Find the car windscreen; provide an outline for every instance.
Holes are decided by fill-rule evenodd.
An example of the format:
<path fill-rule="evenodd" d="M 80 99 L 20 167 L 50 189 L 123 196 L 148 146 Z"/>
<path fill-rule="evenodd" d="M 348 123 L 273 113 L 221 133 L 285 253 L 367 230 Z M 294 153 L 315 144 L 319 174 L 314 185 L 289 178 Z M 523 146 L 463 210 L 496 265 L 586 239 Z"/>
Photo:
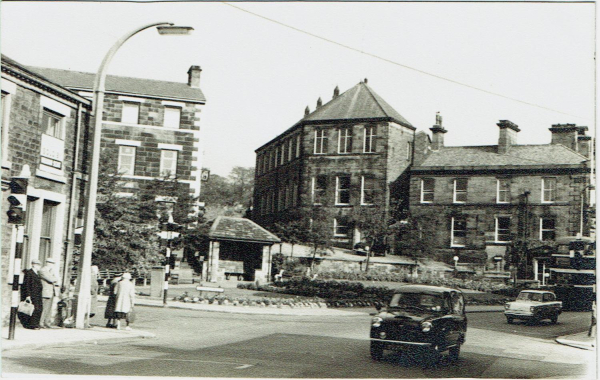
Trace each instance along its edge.
<path fill-rule="evenodd" d="M 517 298 L 517 300 L 526 300 L 540 302 L 542 301 L 542 294 L 540 293 L 525 292 L 521 292 Z"/>
<path fill-rule="evenodd" d="M 392 308 L 403 308 L 408 309 L 413 308 L 418 310 L 431 312 L 432 311 L 438 312 L 443 311 L 447 311 L 447 305 L 443 296 L 443 294 L 413 293 L 404 292 L 406 293 L 397 293 L 393 295 L 389 305 Z"/>

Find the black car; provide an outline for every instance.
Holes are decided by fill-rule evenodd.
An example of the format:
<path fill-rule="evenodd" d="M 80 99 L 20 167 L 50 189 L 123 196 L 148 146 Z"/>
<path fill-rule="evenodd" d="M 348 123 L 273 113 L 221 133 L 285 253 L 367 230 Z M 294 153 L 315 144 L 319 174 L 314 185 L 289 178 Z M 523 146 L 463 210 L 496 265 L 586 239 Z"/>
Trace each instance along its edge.
<path fill-rule="evenodd" d="M 467 323 L 464 298 L 462 292 L 451 288 L 424 285 L 405 285 L 396 290 L 387 307 L 382 309 L 378 306 L 378 314 L 372 318 L 370 334 L 370 350 L 372 358 L 376 360 L 381 360 L 386 349 L 402 352 L 409 352 L 426 356 L 426 359 L 437 361 L 441 352 L 448 351 L 451 360 L 458 359 L 461 345 L 465 342 Z"/>

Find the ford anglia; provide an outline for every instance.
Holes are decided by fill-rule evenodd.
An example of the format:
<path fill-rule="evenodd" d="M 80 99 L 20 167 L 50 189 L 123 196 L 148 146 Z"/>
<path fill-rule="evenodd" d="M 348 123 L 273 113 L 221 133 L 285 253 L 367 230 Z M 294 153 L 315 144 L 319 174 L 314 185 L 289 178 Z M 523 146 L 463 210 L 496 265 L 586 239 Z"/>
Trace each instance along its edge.
<path fill-rule="evenodd" d="M 442 287 L 422 285 L 406 285 L 397 289 L 386 308 L 378 308 L 378 314 L 373 317 L 370 332 L 370 352 L 373 360 L 381 360 L 385 349 L 401 352 L 408 352 L 423 355 L 427 361 L 438 359 L 441 352 L 448 351 L 451 360 L 458 359 L 461 345 L 465 342 L 467 323 L 463 294 L 459 290 Z"/>
<path fill-rule="evenodd" d="M 515 301 L 506 303 L 504 313 L 509 324 L 513 323 L 514 319 L 528 320 L 534 322 L 538 322 L 544 319 L 550 319 L 552 323 L 557 323 L 560 314 L 562 310 L 562 302 L 556 300 L 556 296 L 553 292 L 541 290 L 522 290 Z"/>

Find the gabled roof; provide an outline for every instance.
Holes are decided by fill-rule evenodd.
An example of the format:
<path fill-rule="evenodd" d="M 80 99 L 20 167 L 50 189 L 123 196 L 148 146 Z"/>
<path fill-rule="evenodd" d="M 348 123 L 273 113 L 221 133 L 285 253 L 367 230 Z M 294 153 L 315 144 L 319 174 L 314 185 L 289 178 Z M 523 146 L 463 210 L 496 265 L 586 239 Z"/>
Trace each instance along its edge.
<path fill-rule="evenodd" d="M 224 240 L 244 241 L 262 243 L 278 243 L 282 241 L 275 235 L 260 226 L 247 218 L 219 216 L 212 225 L 209 234 L 209 238 L 213 239 Z"/>
<path fill-rule="evenodd" d="M 315 121 L 331 121 L 355 119 L 388 119 L 396 122 L 402 125 L 414 128 L 410 123 L 377 94 L 364 82 L 360 82 L 352 88 L 341 94 L 322 106 L 303 118 L 300 122 Z"/>
<path fill-rule="evenodd" d="M 478 167 L 501 166 L 534 166 L 549 167 L 557 165 L 580 165 L 588 159 L 584 156 L 560 144 L 546 144 L 544 145 L 515 145 L 510 147 L 509 151 L 505 154 L 497 154 L 497 145 L 489 146 L 471 146 L 443 147 L 437 151 L 432 151 L 429 155 L 419 166 L 413 167 L 413 170 L 431 169 L 441 167 L 447 168 L 454 167 Z"/>
<path fill-rule="evenodd" d="M 201 103 L 205 103 L 205 96 L 199 88 L 193 88 L 184 83 L 163 81 L 148 79 L 109 75 L 107 75 L 105 87 L 107 92 L 114 92 L 122 94 L 163 98 L 168 99 Z M 58 69 L 35 67 L 29 67 L 29 69 L 56 83 L 73 90 L 83 90 L 92 91 L 94 82 L 95 74 L 91 73 Z"/>
<path fill-rule="evenodd" d="M 287 134 L 304 124 L 313 124 L 351 121 L 358 122 L 387 120 L 395 122 L 414 130 L 417 129 L 411 124 L 401 115 L 376 93 L 363 81 L 353 87 L 307 115 L 285 131 L 260 147 L 255 150 L 257 151 L 268 145 L 282 136 Z"/>

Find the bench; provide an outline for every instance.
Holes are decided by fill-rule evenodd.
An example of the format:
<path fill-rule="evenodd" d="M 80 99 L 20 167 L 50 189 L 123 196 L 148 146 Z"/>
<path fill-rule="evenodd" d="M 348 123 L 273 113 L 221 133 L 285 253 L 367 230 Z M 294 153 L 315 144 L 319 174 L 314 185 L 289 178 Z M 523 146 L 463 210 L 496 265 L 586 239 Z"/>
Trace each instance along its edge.
<path fill-rule="evenodd" d="M 206 293 L 223 293 L 224 291 L 224 289 L 219 287 L 199 286 L 197 286 L 196 289 L 197 290 L 200 292 L 200 296 L 203 296 L 205 292 Z"/>

